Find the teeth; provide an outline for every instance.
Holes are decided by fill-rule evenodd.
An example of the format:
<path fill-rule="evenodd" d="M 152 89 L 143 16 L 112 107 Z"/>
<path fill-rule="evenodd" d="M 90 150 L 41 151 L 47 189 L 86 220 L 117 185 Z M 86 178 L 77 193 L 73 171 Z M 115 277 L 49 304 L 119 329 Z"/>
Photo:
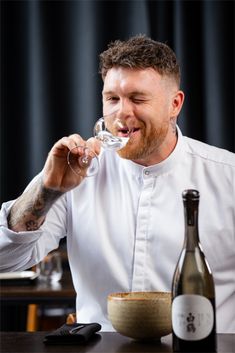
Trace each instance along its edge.
<path fill-rule="evenodd" d="M 129 128 L 120 130 L 121 132 L 125 134 L 129 134 L 136 131 L 137 130 L 139 129 L 135 128 L 130 128 L 128 129 Z"/>

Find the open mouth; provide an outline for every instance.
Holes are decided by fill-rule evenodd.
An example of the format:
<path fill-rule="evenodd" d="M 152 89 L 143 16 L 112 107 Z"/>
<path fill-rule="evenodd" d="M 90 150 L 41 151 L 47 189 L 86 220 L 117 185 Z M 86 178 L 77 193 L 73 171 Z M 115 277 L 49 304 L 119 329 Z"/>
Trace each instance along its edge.
<path fill-rule="evenodd" d="M 138 128 L 129 128 L 125 127 L 127 128 L 122 128 L 118 130 L 119 134 L 120 134 L 124 137 L 129 137 L 137 131 L 141 130 Z"/>

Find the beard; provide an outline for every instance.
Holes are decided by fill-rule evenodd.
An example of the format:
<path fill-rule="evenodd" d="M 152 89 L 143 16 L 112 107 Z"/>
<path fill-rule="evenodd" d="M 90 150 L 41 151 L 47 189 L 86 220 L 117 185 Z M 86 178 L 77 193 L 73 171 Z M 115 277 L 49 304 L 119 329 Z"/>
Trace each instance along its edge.
<path fill-rule="evenodd" d="M 131 136 L 126 146 L 117 152 L 119 156 L 126 159 L 135 160 L 142 159 L 146 158 L 155 152 L 157 153 L 160 147 L 163 143 L 165 139 L 169 129 L 169 122 L 163 122 L 160 127 L 156 127 L 151 124 L 148 133 L 146 126 L 143 121 L 140 125 L 140 137 L 137 142 L 134 136 L 132 140 Z"/>

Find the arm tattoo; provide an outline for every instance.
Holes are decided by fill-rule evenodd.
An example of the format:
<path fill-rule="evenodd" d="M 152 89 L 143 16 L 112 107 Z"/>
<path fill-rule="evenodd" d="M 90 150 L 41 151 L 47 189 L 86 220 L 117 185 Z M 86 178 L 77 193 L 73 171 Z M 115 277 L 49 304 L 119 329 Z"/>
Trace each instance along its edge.
<path fill-rule="evenodd" d="M 46 215 L 53 203 L 64 193 L 50 189 L 47 189 L 43 186 L 42 179 L 41 179 L 31 187 L 28 191 L 24 193 L 17 199 L 15 203 L 12 207 L 8 217 L 8 224 L 9 228 L 15 231 L 35 231 L 40 227 L 44 220 Z"/>

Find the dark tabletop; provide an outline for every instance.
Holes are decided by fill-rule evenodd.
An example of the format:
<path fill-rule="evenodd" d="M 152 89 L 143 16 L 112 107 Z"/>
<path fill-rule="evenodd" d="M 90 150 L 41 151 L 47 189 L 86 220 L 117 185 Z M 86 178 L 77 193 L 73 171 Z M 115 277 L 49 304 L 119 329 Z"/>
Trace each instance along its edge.
<path fill-rule="evenodd" d="M 85 353 L 110 353 L 139 352 L 143 353 L 158 352 L 172 352 L 172 339 L 171 335 L 162 338 L 161 342 L 139 342 L 123 336 L 115 332 L 103 332 L 97 333 L 94 337 L 88 344 L 76 345 L 45 345 L 43 342 L 44 336 L 48 333 L 47 332 L 37 332 L 2 332 L 0 336 L 0 353 L 56 353 L 70 352 Z M 230 353 L 235 352 L 235 334 L 217 334 L 218 342 L 218 353 Z"/>
<path fill-rule="evenodd" d="M 25 285 L 26 284 L 14 284 L 14 283 L 7 285 L 0 284 L 0 300 L 3 304 L 3 302 L 20 304 L 29 304 L 33 303 L 38 304 L 59 303 L 68 303 L 75 304 L 76 294 L 73 285 L 70 272 L 66 270 L 63 274 L 62 278 L 59 282 L 54 284 L 41 282 L 40 280 L 36 280 L 34 283 Z"/>

